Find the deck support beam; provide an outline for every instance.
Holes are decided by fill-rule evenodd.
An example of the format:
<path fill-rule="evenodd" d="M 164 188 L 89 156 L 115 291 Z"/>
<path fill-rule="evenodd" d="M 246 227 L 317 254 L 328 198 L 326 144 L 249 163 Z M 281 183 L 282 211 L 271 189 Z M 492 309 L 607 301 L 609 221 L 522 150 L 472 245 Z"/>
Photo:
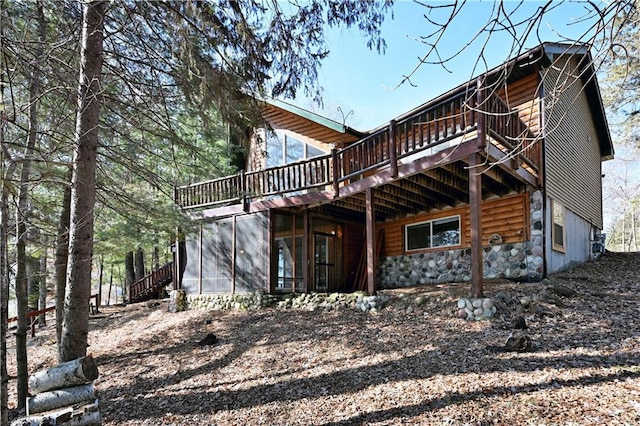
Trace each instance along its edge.
<path fill-rule="evenodd" d="M 376 245 L 375 228 L 375 209 L 373 195 L 373 188 L 370 187 L 366 189 L 366 206 L 365 210 L 366 222 L 366 254 L 367 276 L 367 292 L 371 295 L 376 295 L 376 277 L 375 252 Z"/>
<path fill-rule="evenodd" d="M 479 153 L 474 153 L 469 156 L 469 189 L 471 240 L 471 272 L 472 296 L 476 298 L 483 297 L 483 257 L 481 212 L 482 194 L 481 187 L 482 175 L 479 167 L 481 159 Z"/>

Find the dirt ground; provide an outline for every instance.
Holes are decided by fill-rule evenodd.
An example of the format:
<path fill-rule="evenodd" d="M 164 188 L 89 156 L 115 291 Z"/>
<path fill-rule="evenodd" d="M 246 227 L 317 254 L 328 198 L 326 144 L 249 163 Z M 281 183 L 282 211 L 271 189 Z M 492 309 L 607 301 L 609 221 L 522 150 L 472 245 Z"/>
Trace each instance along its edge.
<path fill-rule="evenodd" d="M 496 283 L 484 285 L 486 296 L 507 295 L 507 300 L 499 303 L 496 319 L 471 322 L 456 317 L 458 297 L 469 295 L 469 284 L 448 285 L 384 291 L 392 298 L 386 307 L 377 313 L 363 313 L 345 309 L 318 311 L 269 309 L 247 312 L 193 311 L 169 314 L 166 301 L 105 308 L 92 318 L 88 349 L 97 361 L 101 376 L 95 381 L 105 425 L 385 425 L 408 424 L 459 425 L 640 425 L 640 253 L 622 254 L 609 253 L 600 260 L 552 277 L 542 283 Z M 54 325 L 47 325 L 29 343 L 30 373 L 55 364 Z M 525 318 L 532 344 L 531 352 L 505 352 L 505 341 L 513 331 L 513 319 L 520 314 Z M 210 333 L 216 335 L 209 346 L 197 344 Z M 9 373 L 15 376 L 15 361 L 9 364 Z M 525 307 L 521 302 L 525 296 L 531 302 Z M 10 405 L 15 407 L 15 395 L 10 395 Z M 8 384 L 15 391 L 15 379 Z"/>

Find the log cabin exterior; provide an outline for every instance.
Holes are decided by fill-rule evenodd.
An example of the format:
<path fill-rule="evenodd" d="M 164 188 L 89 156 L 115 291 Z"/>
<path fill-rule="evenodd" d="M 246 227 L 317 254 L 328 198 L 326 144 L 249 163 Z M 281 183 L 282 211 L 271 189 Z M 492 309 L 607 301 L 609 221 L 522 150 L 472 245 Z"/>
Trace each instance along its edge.
<path fill-rule="evenodd" d="M 189 294 L 252 292 L 289 293 L 368 290 L 449 282 L 470 282 L 473 296 L 481 296 L 483 279 L 496 278 L 533 281 L 593 257 L 603 227 L 602 206 L 601 162 L 613 157 L 614 152 L 588 47 L 545 43 L 365 134 L 281 101 L 265 102 L 264 116 L 274 131 L 256 130 L 246 169 L 232 176 L 175 188 L 175 202 L 198 222 L 199 231 L 185 237 L 186 265 L 180 286 Z"/>

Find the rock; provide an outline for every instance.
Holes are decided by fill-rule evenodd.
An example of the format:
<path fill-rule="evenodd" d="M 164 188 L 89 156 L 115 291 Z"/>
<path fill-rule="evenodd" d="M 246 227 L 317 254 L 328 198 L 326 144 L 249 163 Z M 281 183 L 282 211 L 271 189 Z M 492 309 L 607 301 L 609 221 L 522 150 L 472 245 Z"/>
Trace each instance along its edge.
<path fill-rule="evenodd" d="M 496 299 L 501 300 L 505 303 L 507 304 L 511 303 L 511 298 L 508 293 L 507 293 L 504 291 L 499 291 L 495 296 Z"/>
<path fill-rule="evenodd" d="M 468 314 L 466 310 L 464 309 L 459 309 L 458 312 L 458 317 L 462 319 L 466 319 L 468 318 Z"/>
<path fill-rule="evenodd" d="M 578 294 L 577 293 L 576 291 L 568 287 L 561 285 L 554 285 L 550 287 L 547 288 L 554 293 L 559 296 L 569 298 L 574 297 Z"/>
<path fill-rule="evenodd" d="M 532 346 L 532 342 L 530 337 L 520 330 L 511 334 L 508 338 L 505 344 L 505 349 L 510 352 L 527 352 L 531 351 Z"/>
<path fill-rule="evenodd" d="M 457 305 L 459 309 L 464 309 L 466 306 L 466 299 L 462 298 L 460 300 L 459 298 Z"/>
<path fill-rule="evenodd" d="M 490 310 L 494 305 L 494 304 L 493 300 L 489 298 L 485 298 L 482 302 L 482 308 L 486 310 L 488 309 Z"/>
<path fill-rule="evenodd" d="M 210 333 L 201 340 L 196 343 L 200 346 L 211 346 L 217 344 L 219 341 L 218 337 L 211 333 Z"/>
<path fill-rule="evenodd" d="M 520 304 L 525 307 L 527 307 L 529 306 L 531 302 L 531 298 L 527 296 L 525 296 L 520 299 Z"/>
<path fill-rule="evenodd" d="M 414 301 L 415 305 L 419 306 L 423 304 L 424 304 L 425 300 L 424 297 L 420 296 L 419 296 L 414 299 Z"/>
<path fill-rule="evenodd" d="M 472 301 L 472 306 L 475 308 L 480 308 L 482 305 L 482 299 L 475 299 L 473 300 Z"/>
<path fill-rule="evenodd" d="M 513 320 L 511 325 L 513 329 L 516 329 L 523 330 L 527 328 L 526 322 L 524 317 L 519 315 L 520 316 L 515 317 Z"/>
<path fill-rule="evenodd" d="M 476 308 L 473 312 L 474 316 L 477 317 L 481 317 L 483 314 L 483 309 L 481 308 Z"/>

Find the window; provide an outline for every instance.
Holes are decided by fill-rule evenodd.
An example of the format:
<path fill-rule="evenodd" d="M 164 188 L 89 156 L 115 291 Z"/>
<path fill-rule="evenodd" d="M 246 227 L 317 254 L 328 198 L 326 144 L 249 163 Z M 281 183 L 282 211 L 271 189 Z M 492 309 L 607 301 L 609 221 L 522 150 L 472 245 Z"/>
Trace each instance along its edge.
<path fill-rule="evenodd" d="M 565 233 L 564 229 L 565 219 L 565 214 L 563 205 L 562 205 L 556 201 L 552 200 L 551 206 L 552 214 L 553 227 L 552 228 L 552 248 L 555 250 L 565 252 Z"/>
<path fill-rule="evenodd" d="M 266 149 L 267 156 L 266 159 L 266 167 L 275 167 L 313 157 L 323 155 L 326 153 L 313 146 L 299 140 L 279 130 L 267 132 Z"/>
<path fill-rule="evenodd" d="M 440 247 L 455 246 L 460 244 L 460 216 L 453 216 L 414 224 L 405 226 L 405 250 L 409 251 Z"/>

